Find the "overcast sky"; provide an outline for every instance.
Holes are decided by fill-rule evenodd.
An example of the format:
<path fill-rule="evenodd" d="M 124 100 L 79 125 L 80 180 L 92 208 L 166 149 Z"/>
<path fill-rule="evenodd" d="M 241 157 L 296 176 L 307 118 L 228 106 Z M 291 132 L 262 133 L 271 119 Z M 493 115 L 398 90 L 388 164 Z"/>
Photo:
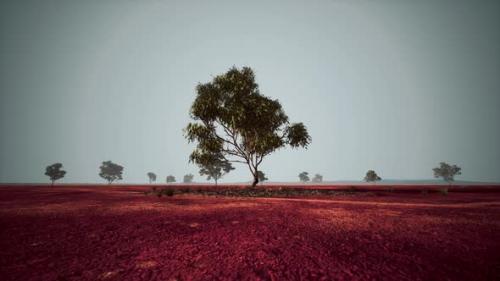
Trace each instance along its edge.
<path fill-rule="evenodd" d="M 205 181 L 198 174 L 198 167 L 188 163 L 188 155 L 194 146 L 184 139 L 182 129 L 189 121 L 189 108 L 195 96 L 195 87 L 198 82 L 204 83 L 233 66 L 249 66 L 254 70 L 262 93 L 280 101 L 292 122 L 305 122 L 313 141 L 308 150 L 283 149 L 264 160 L 262 168 L 271 181 L 296 181 L 300 171 L 323 174 L 325 180 L 362 179 L 368 169 L 375 169 L 382 178 L 403 179 L 432 179 L 432 170 L 441 160 L 463 167 L 462 180 L 500 181 L 500 1 L 431 0 L 427 1 L 363 0 L 297 1 L 34 1 L 0 1 L 0 182 L 48 182 L 43 170 L 49 164 L 60 161 L 68 172 L 62 182 L 103 182 L 97 175 L 101 161 L 111 160 L 124 166 L 124 182 L 146 182 L 146 172 L 155 172 L 162 183 L 170 173 L 180 180 L 185 173 L 195 173 L 195 181 Z M 237 169 L 223 179 L 227 182 L 251 180 L 248 169 L 237 164 Z"/>

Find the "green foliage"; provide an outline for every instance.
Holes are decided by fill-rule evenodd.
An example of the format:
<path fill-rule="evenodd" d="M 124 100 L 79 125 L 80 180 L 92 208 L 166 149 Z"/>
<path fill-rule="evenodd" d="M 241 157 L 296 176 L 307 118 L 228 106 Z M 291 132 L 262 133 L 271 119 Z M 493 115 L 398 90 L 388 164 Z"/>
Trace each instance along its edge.
<path fill-rule="evenodd" d="M 156 174 L 152 172 L 148 172 L 147 175 L 149 179 L 150 184 L 151 183 L 155 181 L 156 181 Z"/>
<path fill-rule="evenodd" d="M 433 168 L 434 176 L 436 178 L 442 177 L 445 181 L 451 184 L 454 180 L 455 175 L 461 175 L 461 168 L 456 165 L 450 165 L 444 162 L 441 162 L 439 167 Z"/>
<path fill-rule="evenodd" d="M 100 171 L 99 176 L 103 178 L 108 181 L 109 184 L 116 180 L 120 180 L 122 179 L 123 167 L 110 161 L 104 161 L 100 167 Z"/>
<path fill-rule="evenodd" d="M 308 175 L 308 172 L 304 172 L 306 171 L 302 172 L 297 176 L 299 176 L 299 180 L 302 182 L 308 182 L 310 179 Z"/>
<path fill-rule="evenodd" d="M 315 175 L 312 180 L 312 182 L 319 183 L 321 183 L 323 180 L 323 176 L 319 174 L 315 174 Z"/>
<path fill-rule="evenodd" d="M 194 175 L 192 174 L 186 174 L 185 176 L 184 174 L 183 181 L 185 183 L 191 183 L 193 181 L 194 177 Z"/>
<path fill-rule="evenodd" d="M 214 157 L 208 161 L 204 161 L 198 164 L 200 167 L 200 172 L 199 170 L 200 175 L 207 175 L 207 180 L 214 179 L 216 186 L 219 179 L 224 175 L 228 173 L 233 169 L 232 164 L 228 161 L 220 154 L 210 154 L 206 156 Z"/>
<path fill-rule="evenodd" d="M 55 181 L 64 177 L 66 173 L 66 171 L 62 170 L 63 165 L 60 163 L 54 163 L 54 164 L 47 166 L 46 169 L 45 175 L 49 176 L 49 177 L 51 181 L 53 185 Z"/>
<path fill-rule="evenodd" d="M 265 156 L 286 145 L 293 147 L 307 147 L 311 140 L 306 128 L 302 123 L 290 124 L 278 100 L 271 99 L 260 94 L 253 71 L 247 67 L 240 69 L 233 67 L 226 73 L 215 77 L 211 83 L 199 84 L 196 88 L 197 96 L 191 107 L 190 115 L 196 122 L 188 124 L 184 131 L 188 142 L 196 142 L 197 146 L 190 156 L 190 161 L 203 167 L 213 165 L 213 161 L 221 157 L 228 162 L 238 162 L 247 164 L 254 178 L 253 187 L 258 183 L 258 168 Z"/>
<path fill-rule="evenodd" d="M 263 182 L 267 180 L 268 180 L 268 179 L 265 174 L 264 172 L 260 171 L 258 171 L 258 176 L 259 182 Z"/>
<path fill-rule="evenodd" d="M 168 183 L 172 183 L 176 182 L 176 180 L 174 176 L 172 175 L 170 175 L 166 177 L 166 182 Z"/>
<path fill-rule="evenodd" d="M 286 130 L 286 134 L 288 141 L 289 145 L 293 147 L 305 147 L 310 143 L 311 139 L 308 134 L 307 130 L 304 124 L 302 123 L 292 123 Z"/>
<path fill-rule="evenodd" d="M 373 182 L 380 181 L 381 179 L 374 170 L 368 170 L 364 179 L 367 182 Z"/>

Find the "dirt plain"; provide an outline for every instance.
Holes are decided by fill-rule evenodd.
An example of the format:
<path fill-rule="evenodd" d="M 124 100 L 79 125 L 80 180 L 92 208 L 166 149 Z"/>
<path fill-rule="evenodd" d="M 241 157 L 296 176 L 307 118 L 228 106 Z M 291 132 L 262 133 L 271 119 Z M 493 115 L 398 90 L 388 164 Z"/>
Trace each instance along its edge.
<path fill-rule="evenodd" d="M 347 195 L 283 198 L 220 197 L 185 194 L 159 198 L 143 195 L 148 186 L 93 186 L 89 185 L 45 186 L 0 186 L 0 280 L 500 280 L 500 188 L 451 190 L 446 196 L 436 192 L 425 193 L 406 187 L 391 192 L 382 190 L 377 192 L 360 190 Z"/>

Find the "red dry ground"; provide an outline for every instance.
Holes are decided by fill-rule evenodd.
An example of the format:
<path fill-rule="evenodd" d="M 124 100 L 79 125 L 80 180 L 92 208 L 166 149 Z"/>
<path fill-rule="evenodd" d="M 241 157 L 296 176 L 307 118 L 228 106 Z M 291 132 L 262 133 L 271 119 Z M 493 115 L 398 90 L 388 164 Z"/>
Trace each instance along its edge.
<path fill-rule="evenodd" d="M 0 280 L 500 280 L 500 192 L 470 193 L 452 192 L 446 196 L 435 193 L 424 195 L 417 193 L 389 193 L 381 195 L 339 196 L 316 199 L 305 198 L 283 199 L 223 198 L 183 195 L 167 198 L 143 195 L 138 187 L 69 186 L 63 187 L 0 187 Z"/>

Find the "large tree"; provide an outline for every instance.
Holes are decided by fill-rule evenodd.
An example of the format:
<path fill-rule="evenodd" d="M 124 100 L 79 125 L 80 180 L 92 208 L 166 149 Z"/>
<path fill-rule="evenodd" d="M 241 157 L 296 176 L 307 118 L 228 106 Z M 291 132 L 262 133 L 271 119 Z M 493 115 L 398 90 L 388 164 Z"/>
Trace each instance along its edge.
<path fill-rule="evenodd" d="M 212 155 L 216 157 L 209 161 L 203 162 L 206 164 L 199 164 L 200 168 L 199 175 L 206 175 L 208 180 L 214 179 L 216 187 L 220 178 L 234 169 L 230 162 L 225 159 L 220 155 Z"/>
<path fill-rule="evenodd" d="M 100 176 L 106 180 L 107 180 L 110 185 L 113 181 L 114 181 L 123 179 L 122 178 L 123 168 L 122 166 L 112 162 L 113 161 L 104 161 L 100 167 L 100 171 L 99 176 Z"/>
<path fill-rule="evenodd" d="M 373 182 L 380 181 L 381 179 L 374 170 L 368 170 L 364 178 L 365 181 L 368 182 Z"/>
<path fill-rule="evenodd" d="M 456 165 L 451 165 L 444 162 L 441 162 L 439 167 L 433 168 L 434 176 L 436 178 L 442 177 L 443 179 L 451 185 L 451 184 L 454 180 L 455 175 L 461 175 L 461 168 Z"/>
<path fill-rule="evenodd" d="M 185 135 L 189 142 L 196 142 L 197 146 L 190 156 L 190 161 L 199 164 L 205 165 L 215 158 L 214 155 L 220 155 L 229 162 L 238 162 L 247 165 L 253 177 L 253 187 L 259 182 L 258 175 L 258 169 L 264 158 L 268 155 L 280 148 L 289 145 L 293 148 L 302 147 L 307 147 L 311 140 L 306 128 L 303 123 L 290 123 L 278 100 L 274 100 L 260 94 L 252 69 L 245 67 L 238 69 L 233 67 L 226 73 L 215 77 L 212 82 L 197 85 L 196 89 L 197 95 L 191 107 L 190 113 L 191 117 L 195 122 L 189 123 L 185 129 Z"/>
<path fill-rule="evenodd" d="M 148 172 L 147 175 L 149 179 L 149 183 L 151 183 L 155 181 L 156 181 L 156 177 L 157 177 L 155 173 L 151 172 Z"/>
<path fill-rule="evenodd" d="M 66 173 L 66 171 L 62 170 L 63 165 L 60 163 L 54 163 L 54 164 L 47 166 L 46 169 L 45 175 L 49 176 L 53 186 L 55 181 L 64 177 Z"/>

